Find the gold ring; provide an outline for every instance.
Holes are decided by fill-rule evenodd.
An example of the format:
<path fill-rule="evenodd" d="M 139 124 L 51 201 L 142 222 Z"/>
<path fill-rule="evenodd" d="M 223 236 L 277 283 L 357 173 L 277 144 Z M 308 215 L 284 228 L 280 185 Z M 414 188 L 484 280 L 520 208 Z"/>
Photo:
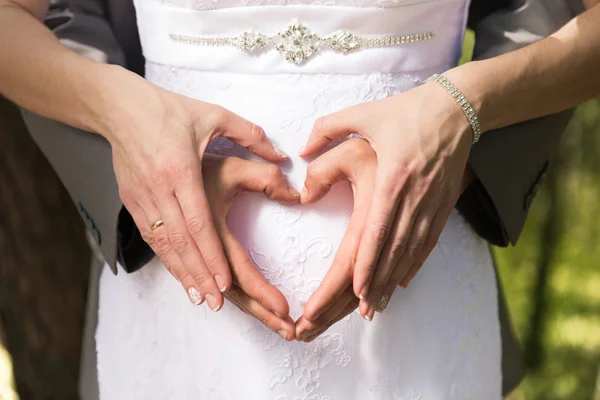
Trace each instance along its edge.
<path fill-rule="evenodd" d="M 164 224 L 163 220 L 159 220 L 155 222 L 151 225 L 151 230 L 153 231 L 160 227 L 164 225 Z"/>

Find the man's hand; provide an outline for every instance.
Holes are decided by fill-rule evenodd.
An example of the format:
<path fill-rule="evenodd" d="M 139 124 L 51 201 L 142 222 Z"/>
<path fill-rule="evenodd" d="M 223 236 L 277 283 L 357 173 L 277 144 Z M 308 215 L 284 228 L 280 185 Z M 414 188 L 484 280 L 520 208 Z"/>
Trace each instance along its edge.
<path fill-rule="evenodd" d="M 290 186 L 276 165 L 245 160 L 235 157 L 223 157 L 207 154 L 204 158 L 202 166 L 207 197 L 217 232 L 222 242 L 233 276 L 233 287 L 225 293 L 225 297 L 245 312 L 254 316 L 286 340 L 293 340 L 295 336 L 294 322 L 289 315 L 289 306 L 283 294 L 266 280 L 254 264 L 246 251 L 232 234 L 226 224 L 226 216 L 237 193 L 244 191 L 264 192 L 266 196 L 273 200 L 292 204 L 299 201 L 299 193 Z"/>

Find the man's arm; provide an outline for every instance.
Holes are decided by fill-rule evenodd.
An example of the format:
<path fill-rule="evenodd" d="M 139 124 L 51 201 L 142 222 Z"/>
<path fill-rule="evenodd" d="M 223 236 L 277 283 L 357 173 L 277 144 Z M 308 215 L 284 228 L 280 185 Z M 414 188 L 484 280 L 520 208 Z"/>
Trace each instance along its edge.
<path fill-rule="evenodd" d="M 548 161 L 558 146 L 561 137 L 570 119 L 571 111 L 561 113 L 487 132 L 470 152 L 469 165 L 473 172 L 474 181 L 463 194 L 457 206 L 479 234 L 492 243 L 503 246 L 516 242 L 521 232 L 531 201 L 548 165 Z M 557 30 L 583 9 L 583 3 L 570 0 L 551 2 L 540 0 L 515 0 L 510 8 L 498 11 L 479 21 L 475 26 L 476 38 L 474 61 L 489 58 L 526 46 L 544 38 Z"/>

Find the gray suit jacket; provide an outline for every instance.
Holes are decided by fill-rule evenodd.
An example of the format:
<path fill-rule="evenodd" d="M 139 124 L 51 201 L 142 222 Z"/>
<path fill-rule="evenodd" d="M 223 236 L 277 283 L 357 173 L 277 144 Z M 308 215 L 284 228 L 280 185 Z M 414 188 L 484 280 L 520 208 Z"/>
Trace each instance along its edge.
<path fill-rule="evenodd" d="M 570 116 L 567 112 L 486 133 L 471 152 L 469 162 L 478 178 L 461 197 L 457 206 L 478 233 L 492 244 L 504 246 L 516 242 L 522 229 L 529 207 Z M 145 264 L 153 255 L 149 248 L 143 243 L 130 217 L 119 199 L 118 189 L 112 166 L 111 148 L 108 142 L 99 137 L 44 118 L 24 110 L 23 115 L 31 134 L 54 168 L 70 194 L 104 257 L 115 273 L 117 260 L 128 271 L 133 271 Z M 66 46 L 97 60 L 122 65 L 138 73 L 143 74 L 143 59 L 138 39 L 132 2 L 123 0 L 55 1 L 46 21 Z M 476 31 L 477 44 L 475 51 L 475 59 L 491 57 L 521 47 L 550 34 L 574 16 L 581 8 L 577 0 L 551 2 L 543 0 L 473 0 L 470 22 Z M 503 390 L 506 394 L 516 387 L 523 374 L 518 347 L 512 333 L 504 299 L 500 290 L 499 309 L 502 332 L 503 360 Z M 511 2 L 513 7 L 507 7 L 505 3 Z"/>

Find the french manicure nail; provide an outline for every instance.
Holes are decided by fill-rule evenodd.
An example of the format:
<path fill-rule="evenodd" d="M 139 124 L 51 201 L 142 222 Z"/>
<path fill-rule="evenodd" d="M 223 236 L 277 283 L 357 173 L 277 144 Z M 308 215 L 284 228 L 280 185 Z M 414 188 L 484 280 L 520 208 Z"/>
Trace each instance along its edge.
<path fill-rule="evenodd" d="M 282 338 L 287 340 L 287 331 L 286 331 L 282 329 L 283 330 L 279 330 L 278 333 Z"/>
<path fill-rule="evenodd" d="M 372 317 L 368 314 L 367 313 L 364 317 L 367 321 L 371 321 L 372 319 Z"/>
<path fill-rule="evenodd" d="M 219 275 L 215 275 L 214 278 L 220 291 L 221 292 L 225 292 L 227 289 L 224 279 Z"/>
<path fill-rule="evenodd" d="M 202 304 L 203 300 L 201 295 L 199 291 L 194 287 L 190 287 L 188 290 L 188 294 L 191 302 L 195 305 L 198 305 Z"/>
<path fill-rule="evenodd" d="M 360 300 L 365 300 L 365 296 L 364 296 L 361 294 L 359 294 L 358 297 Z"/>
<path fill-rule="evenodd" d="M 302 191 L 300 197 L 301 195 L 301 200 L 304 201 L 308 195 L 308 191 L 306 187 L 303 187 Z"/>
<path fill-rule="evenodd" d="M 212 311 L 216 312 L 217 311 L 220 309 L 220 305 L 218 304 L 217 300 L 213 295 L 209 294 L 208 293 L 205 297 L 208 305 Z"/>
<path fill-rule="evenodd" d="M 277 144 L 273 143 L 273 149 L 277 155 L 278 155 L 283 158 L 288 158 L 288 156 Z"/>

